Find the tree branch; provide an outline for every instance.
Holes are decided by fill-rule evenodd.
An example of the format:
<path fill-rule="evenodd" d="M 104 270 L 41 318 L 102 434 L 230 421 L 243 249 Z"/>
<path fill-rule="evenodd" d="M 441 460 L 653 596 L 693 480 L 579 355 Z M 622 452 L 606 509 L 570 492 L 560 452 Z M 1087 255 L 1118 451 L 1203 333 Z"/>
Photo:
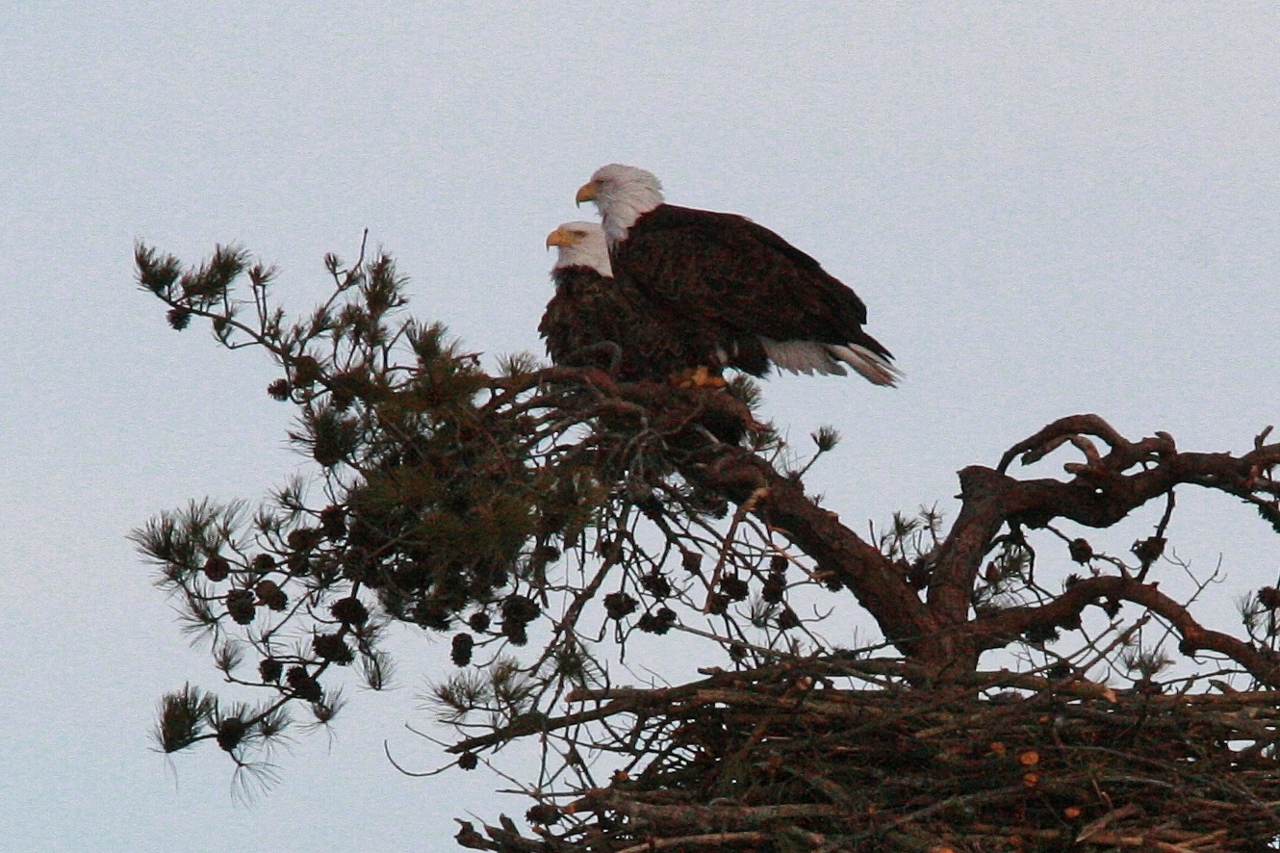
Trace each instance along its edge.
<path fill-rule="evenodd" d="M 785 477 L 764 460 L 743 448 L 720 446 L 711 458 L 683 470 L 694 481 L 741 505 L 756 495 L 754 514 L 772 528 L 780 532 L 817 563 L 820 571 L 828 572 L 846 586 L 876 620 L 886 637 L 905 654 L 912 654 L 917 639 L 935 628 L 917 595 L 894 563 L 840 522 L 838 515 L 822 508 L 805 495 L 802 482 Z"/>
<path fill-rule="evenodd" d="M 1224 633 L 1204 628 L 1184 606 L 1158 590 L 1158 583 L 1144 583 L 1136 579 L 1122 576 L 1106 576 L 1084 579 L 1070 586 L 1052 602 L 1037 606 L 1011 608 L 974 620 L 969 627 L 981 649 L 1001 648 L 1030 628 L 1078 627 L 1083 609 L 1103 599 L 1134 602 L 1165 619 L 1180 637 L 1179 651 L 1189 656 L 1201 651 L 1212 651 L 1223 655 L 1247 669 L 1259 682 L 1280 687 L 1280 656 L 1268 649 L 1257 647 Z"/>
<path fill-rule="evenodd" d="M 1270 472 L 1280 461 L 1280 445 L 1256 443 L 1255 449 L 1239 458 L 1226 453 L 1177 453 L 1172 438 L 1162 432 L 1136 443 L 1126 441 L 1097 415 L 1079 415 L 1059 420 L 1007 451 L 996 469 L 973 465 L 960 471 L 962 509 L 948 537 L 940 547 L 928 595 L 928 610 L 939 623 L 953 628 L 968 621 L 972 594 L 981 564 L 999 530 L 1008 522 L 1038 529 L 1061 517 L 1089 527 L 1106 528 L 1123 519 L 1133 510 L 1185 483 L 1236 495 L 1250 503 L 1273 525 L 1280 523 L 1280 510 L 1274 497 L 1280 491 Z M 1086 463 L 1068 463 L 1064 468 L 1074 476 L 1068 482 L 1049 478 L 1019 481 L 1003 472 L 1019 453 L 1025 462 L 1035 461 L 1070 440 L 1085 448 Z M 1112 450 L 1104 456 L 1096 453 L 1082 435 L 1101 437 Z M 1129 475 L 1123 473 L 1139 463 L 1143 468 Z"/>

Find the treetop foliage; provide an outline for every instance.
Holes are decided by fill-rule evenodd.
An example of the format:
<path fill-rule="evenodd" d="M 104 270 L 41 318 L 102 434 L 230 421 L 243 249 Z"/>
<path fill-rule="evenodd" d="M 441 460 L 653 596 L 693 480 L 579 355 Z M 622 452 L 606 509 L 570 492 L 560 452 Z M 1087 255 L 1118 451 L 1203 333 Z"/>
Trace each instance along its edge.
<path fill-rule="evenodd" d="M 723 391 L 623 381 L 599 368 L 544 367 L 528 356 L 507 357 L 490 373 L 440 326 L 407 315 L 403 279 L 390 256 L 325 261 L 333 293 L 309 315 L 294 319 L 274 299 L 277 271 L 228 246 L 194 268 L 141 243 L 135 252 L 140 287 L 163 302 L 174 330 L 207 320 L 221 346 L 262 348 L 281 372 L 265 391 L 297 412 L 291 442 L 315 463 L 313 479 L 286 482 L 265 502 L 199 500 L 156 517 L 132 536 L 182 610 L 183 628 L 205 639 L 234 700 L 189 685 L 163 698 L 155 738 L 166 753 L 212 741 L 229 754 L 246 785 L 274 779 L 271 750 L 299 712 L 326 726 L 339 714 L 347 672 L 376 689 L 387 685 L 395 665 L 383 642 L 397 624 L 447 637 L 448 675 L 431 689 L 437 718 L 453 727 L 449 763 L 467 771 L 524 737 L 542 751 L 541 775 L 520 785 L 533 800 L 526 834 L 506 818 L 480 832 L 464 821 L 460 844 L 499 851 L 766 849 L 1124 849 L 1134 839 L 1166 849 L 1252 849 L 1280 834 L 1275 793 L 1280 592 L 1270 585 L 1243 594 L 1239 629 L 1205 627 L 1193 607 L 1159 589 L 1177 489 L 1191 485 L 1234 496 L 1280 531 L 1279 447 L 1263 431 L 1244 455 L 1181 451 L 1165 432 L 1131 442 L 1094 414 L 1065 417 L 1013 446 L 995 466 L 962 469 L 959 513 L 949 526 L 936 508 L 903 515 L 865 539 L 804 491 L 805 472 L 840 440 L 835 428 L 821 428 L 804 456 L 753 415 L 760 389 L 740 379 Z M 620 687 L 613 674 L 640 636 L 703 655 L 702 679 L 674 686 Z M 1084 532 L 1116 525 L 1150 502 L 1164 511 L 1126 555 L 1095 549 Z M 825 618 L 846 621 L 850 605 L 866 610 L 884 639 L 843 649 L 823 636 Z M 1008 469 L 1069 449 L 1079 454 L 1061 478 L 1015 479 Z M 1001 652 L 1005 669 L 979 667 L 988 652 Z"/>

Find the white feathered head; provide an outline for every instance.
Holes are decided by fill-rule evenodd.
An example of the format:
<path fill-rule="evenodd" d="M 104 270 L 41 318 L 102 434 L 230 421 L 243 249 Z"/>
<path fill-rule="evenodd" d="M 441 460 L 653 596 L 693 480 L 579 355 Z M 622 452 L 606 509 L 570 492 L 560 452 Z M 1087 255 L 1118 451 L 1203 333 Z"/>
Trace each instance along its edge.
<path fill-rule="evenodd" d="M 558 257 L 553 270 L 577 266 L 591 268 L 604 277 L 613 277 L 604 232 L 601 226 L 591 222 L 576 221 L 562 224 L 546 238 L 546 247 L 556 246 L 558 250 Z"/>
<path fill-rule="evenodd" d="M 655 175 L 645 170 L 620 164 L 611 164 L 602 167 L 595 172 L 590 181 L 579 189 L 576 198 L 578 204 L 587 201 L 593 201 L 600 212 L 605 233 L 610 244 L 625 239 L 628 231 L 639 217 L 662 204 L 664 199 L 661 184 Z"/>

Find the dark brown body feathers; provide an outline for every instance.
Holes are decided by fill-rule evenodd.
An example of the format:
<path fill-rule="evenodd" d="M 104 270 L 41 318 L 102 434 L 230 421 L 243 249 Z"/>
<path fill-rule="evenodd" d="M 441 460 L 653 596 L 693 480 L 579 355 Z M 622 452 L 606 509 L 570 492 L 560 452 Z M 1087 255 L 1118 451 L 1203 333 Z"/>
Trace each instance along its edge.
<path fill-rule="evenodd" d="M 573 366 L 616 367 L 618 377 L 625 381 L 651 380 L 666 381 L 670 376 L 696 364 L 696 356 L 687 349 L 669 313 L 659 311 L 632 286 L 582 265 L 555 269 L 551 274 L 557 289 L 539 325 L 539 332 L 545 338 L 548 355 L 555 364 Z"/>
<path fill-rule="evenodd" d="M 610 255 L 615 277 L 626 280 L 657 311 L 673 318 L 689 355 L 699 364 L 725 364 L 759 377 L 766 373 L 770 363 L 760 337 L 781 341 L 810 341 L 837 345 L 856 344 L 888 360 L 892 356 L 885 347 L 861 329 L 867 318 L 866 306 L 851 289 L 823 270 L 820 263 L 773 232 L 741 216 L 663 204 L 639 217 L 623 239 L 611 246 Z"/>

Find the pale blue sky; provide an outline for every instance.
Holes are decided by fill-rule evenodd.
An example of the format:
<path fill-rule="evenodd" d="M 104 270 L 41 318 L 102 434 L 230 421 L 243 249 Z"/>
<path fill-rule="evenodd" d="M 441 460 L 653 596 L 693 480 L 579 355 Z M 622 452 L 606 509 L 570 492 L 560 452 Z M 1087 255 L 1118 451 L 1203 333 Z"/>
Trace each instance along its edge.
<path fill-rule="evenodd" d="M 784 378 L 767 383 L 768 412 L 799 436 L 828 421 L 847 437 L 813 482 L 856 530 L 927 501 L 951 509 L 958 467 L 996 461 L 1002 449 L 1059 415 L 1096 410 L 1133 437 L 1165 428 L 1186 448 L 1242 451 L 1261 427 L 1280 420 L 1280 14 L 1272 4 L 739 4 L 514 5 L 159 3 L 0 3 L 0 254 L 9 272 L 0 293 L 0 572 L 6 591 L 0 625 L 0 848 L 59 851 L 449 850 L 453 816 L 524 811 L 487 793 L 497 782 L 479 773 L 424 781 L 400 777 L 381 756 L 383 739 L 418 767 L 436 758 L 401 727 L 420 720 L 413 694 L 446 657 L 441 645 L 409 645 L 394 694 L 355 694 L 332 745 L 322 736 L 302 740 L 281 762 L 282 784 L 249 808 L 231 801 L 228 762 L 213 748 L 167 762 L 147 749 L 156 698 L 187 680 L 218 686 L 204 655 L 189 649 L 125 537 L 130 529 L 194 496 L 256 497 L 304 464 L 283 443 L 290 412 L 263 392 L 272 371 L 255 353 L 220 353 L 203 330 L 169 331 L 157 303 L 132 287 L 131 248 L 138 237 L 194 261 L 219 241 L 237 241 L 282 267 L 280 297 L 301 310 L 323 289 L 322 254 L 355 255 L 362 228 L 399 257 L 420 316 L 443 319 L 474 348 L 490 354 L 539 348 L 535 325 L 550 292 L 543 238 L 558 222 L 580 218 L 572 194 L 598 165 L 617 160 L 656 171 L 674 203 L 746 213 L 815 255 L 869 303 L 871 332 L 895 351 L 908 380 L 893 392 L 851 379 Z M 1275 579 L 1278 544 L 1246 508 L 1186 493 L 1172 536 L 1197 568 L 1224 562 L 1224 598 Z M 1138 523 L 1116 534 L 1117 548 L 1147 533 Z"/>

